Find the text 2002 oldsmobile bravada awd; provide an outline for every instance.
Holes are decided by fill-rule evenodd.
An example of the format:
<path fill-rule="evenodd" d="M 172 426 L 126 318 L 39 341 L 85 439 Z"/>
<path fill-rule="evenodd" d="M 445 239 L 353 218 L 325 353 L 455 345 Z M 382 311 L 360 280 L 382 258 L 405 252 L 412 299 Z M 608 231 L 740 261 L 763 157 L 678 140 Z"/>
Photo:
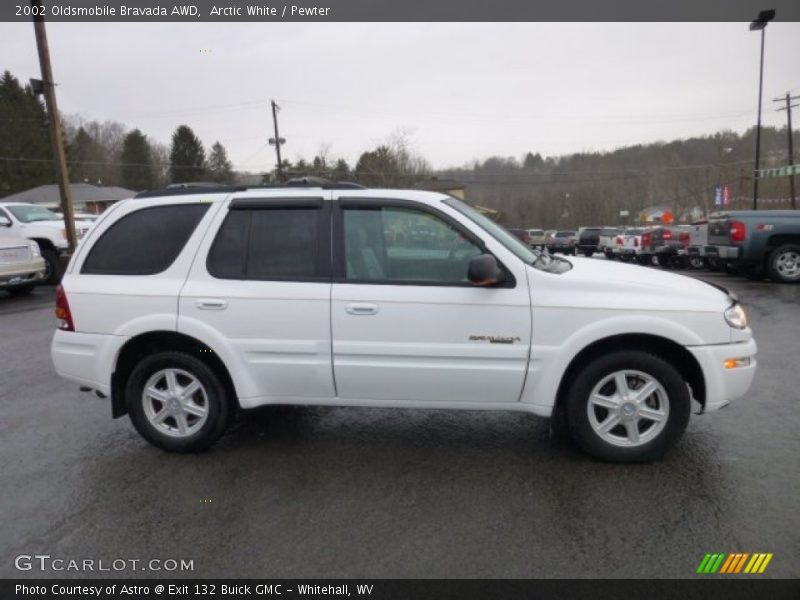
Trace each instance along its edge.
<path fill-rule="evenodd" d="M 150 192 L 109 208 L 74 254 L 57 295 L 58 327 L 51 348 L 57 373 L 111 398 L 113 416 L 127 415 L 148 441 L 168 451 L 194 451 L 208 447 L 224 432 L 236 409 L 276 404 L 499 410 L 517 410 L 562 420 L 574 441 L 592 456 L 619 462 L 650 460 L 664 453 L 687 427 L 693 398 L 709 413 L 746 394 L 754 377 L 756 346 L 743 309 L 729 293 L 698 280 L 624 264 L 581 258 L 561 259 L 534 251 L 456 198 L 432 192 L 364 189 L 351 184 L 307 185 L 255 189 L 189 189 Z"/>

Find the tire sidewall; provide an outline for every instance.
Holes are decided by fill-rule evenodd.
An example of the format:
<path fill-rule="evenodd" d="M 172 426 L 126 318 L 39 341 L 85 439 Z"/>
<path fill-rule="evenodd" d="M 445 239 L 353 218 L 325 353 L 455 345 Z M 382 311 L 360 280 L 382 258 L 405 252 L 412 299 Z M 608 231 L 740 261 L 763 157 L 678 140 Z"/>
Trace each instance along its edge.
<path fill-rule="evenodd" d="M 787 244 L 777 248 L 770 253 L 768 261 L 768 276 L 774 281 L 780 283 L 798 283 L 800 280 L 787 279 L 779 273 L 776 267 L 777 260 L 781 254 L 791 251 L 800 253 L 800 245 L 792 244 Z"/>
<path fill-rule="evenodd" d="M 644 351 L 632 350 L 616 352 L 597 358 L 582 369 L 575 378 L 566 395 L 566 411 L 571 435 L 577 444 L 590 455 L 601 460 L 613 462 L 645 462 L 660 458 L 680 438 L 688 423 L 691 410 L 691 398 L 686 384 L 676 369 L 662 359 Z M 669 402 L 669 414 L 666 425 L 656 438 L 643 445 L 632 448 L 614 446 L 598 436 L 591 426 L 587 412 L 588 399 L 595 385 L 609 374 L 623 369 L 639 370 L 653 377 L 665 388 Z"/>
<path fill-rule="evenodd" d="M 55 284 L 59 282 L 61 278 L 61 272 L 58 255 L 54 250 L 47 248 L 41 250 L 41 255 L 47 264 L 47 276 L 42 282 L 46 284 Z"/>
<path fill-rule="evenodd" d="M 215 442 L 226 429 L 231 414 L 230 405 L 224 387 L 215 373 L 199 359 L 181 352 L 160 352 L 144 359 L 134 368 L 128 380 L 125 391 L 130 419 L 137 430 L 147 441 L 164 450 L 172 452 L 192 452 L 205 449 Z M 190 436 L 183 438 L 172 437 L 160 431 L 149 422 L 144 410 L 142 394 L 145 383 L 155 372 L 169 368 L 185 370 L 198 379 L 205 388 L 209 406 L 208 418 L 200 430 Z"/>

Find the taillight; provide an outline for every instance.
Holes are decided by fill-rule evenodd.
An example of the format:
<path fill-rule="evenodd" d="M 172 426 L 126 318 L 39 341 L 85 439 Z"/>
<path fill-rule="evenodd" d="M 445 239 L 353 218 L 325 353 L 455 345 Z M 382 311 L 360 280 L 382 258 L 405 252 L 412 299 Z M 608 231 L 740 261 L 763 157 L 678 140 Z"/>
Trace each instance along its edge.
<path fill-rule="evenodd" d="M 622 245 L 623 244 L 623 240 L 621 236 L 617 236 L 616 238 L 616 242 L 614 242 L 618 245 Z"/>
<path fill-rule="evenodd" d="M 744 223 L 735 220 L 731 220 L 729 224 L 730 228 L 729 231 L 729 237 L 730 241 L 735 242 L 740 242 L 745 240 L 746 232 L 746 227 Z"/>
<path fill-rule="evenodd" d="M 56 289 L 56 304 L 55 313 L 58 320 L 58 329 L 65 331 L 75 331 L 74 324 L 65 292 L 62 285 L 58 285 Z"/>
<path fill-rule="evenodd" d="M 643 247 L 647 246 L 648 247 L 650 246 L 651 240 L 651 233 L 644 233 L 641 238 L 641 243 Z"/>
<path fill-rule="evenodd" d="M 672 233 L 670 230 L 666 229 L 663 232 L 663 239 L 666 240 L 671 240 L 672 238 Z"/>
<path fill-rule="evenodd" d="M 639 238 L 637 237 L 635 237 L 633 241 L 634 248 L 639 246 Z"/>
<path fill-rule="evenodd" d="M 689 245 L 690 241 L 690 236 L 689 232 L 681 232 L 679 237 L 681 244 L 685 247 Z"/>

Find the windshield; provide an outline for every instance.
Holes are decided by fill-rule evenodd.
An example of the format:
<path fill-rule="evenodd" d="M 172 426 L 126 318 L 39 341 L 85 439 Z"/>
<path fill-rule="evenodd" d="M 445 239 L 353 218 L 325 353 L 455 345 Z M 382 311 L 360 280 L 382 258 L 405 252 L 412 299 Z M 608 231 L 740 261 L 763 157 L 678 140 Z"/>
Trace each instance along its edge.
<path fill-rule="evenodd" d="M 571 269 L 571 263 L 563 259 L 530 248 L 516 237 L 495 222 L 481 214 L 465 203 L 455 198 L 448 198 L 442 201 L 447 205 L 456 210 L 471 220 L 524 262 L 541 270 L 559 273 Z"/>
<path fill-rule="evenodd" d="M 30 205 L 19 205 L 15 206 L 8 206 L 6 207 L 20 222 L 27 223 L 42 221 L 57 221 L 61 219 L 54 213 L 48 209 L 40 206 Z"/>

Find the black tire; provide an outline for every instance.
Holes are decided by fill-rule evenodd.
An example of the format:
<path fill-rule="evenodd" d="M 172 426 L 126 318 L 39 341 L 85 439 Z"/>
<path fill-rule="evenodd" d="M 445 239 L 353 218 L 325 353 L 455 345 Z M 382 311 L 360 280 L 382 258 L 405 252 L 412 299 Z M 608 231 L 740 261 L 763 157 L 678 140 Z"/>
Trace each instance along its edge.
<path fill-rule="evenodd" d="M 721 267 L 719 260 L 716 258 L 710 257 L 706 257 L 708 258 L 704 258 L 704 262 L 705 266 L 708 270 L 712 272 L 716 272 L 720 271 Z"/>
<path fill-rule="evenodd" d="M 724 263 L 722 266 L 722 271 L 728 276 L 739 276 L 739 268 L 737 264 L 733 263 Z"/>
<path fill-rule="evenodd" d="M 609 259 L 613 260 L 615 257 L 614 253 L 610 250 L 609 249 L 605 249 L 604 252 L 605 257 L 608 259 Z"/>
<path fill-rule="evenodd" d="M 624 263 L 630 263 L 631 261 L 631 255 L 621 254 L 619 256 L 619 260 Z"/>
<path fill-rule="evenodd" d="M 44 284 L 54 285 L 60 282 L 62 275 L 62 270 L 59 258 L 57 252 L 52 249 L 42 249 L 41 251 L 42 257 L 46 264 L 45 276 L 43 280 Z"/>
<path fill-rule="evenodd" d="M 789 274 L 784 266 L 781 265 L 781 260 L 785 262 L 788 256 L 794 256 L 796 258 L 800 253 L 800 245 L 794 244 L 786 244 L 777 248 L 770 253 L 767 262 L 767 274 L 772 281 L 780 283 L 796 283 L 800 282 L 800 275 L 794 276 Z"/>
<path fill-rule="evenodd" d="M 688 264 L 690 268 L 697 270 L 704 268 L 705 262 L 702 257 L 693 255 L 688 258 Z"/>
<path fill-rule="evenodd" d="M 594 253 L 594 251 L 592 250 L 582 250 L 582 252 L 586 258 L 591 257 Z"/>
<path fill-rule="evenodd" d="M 181 352 L 168 351 L 156 353 L 145 358 L 134 368 L 128 380 L 125 391 L 130 418 L 137 431 L 148 441 L 155 446 L 169 452 L 195 452 L 204 450 L 213 444 L 225 432 L 232 415 L 232 403 L 221 380 L 210 367 L 196 357 Z M 189 374 L 198 380 L 205 390 L 208 416 L 204 424 L 193 434 L 182 437 L 172 436 L 152 424 L 147 416 L 143 396 L 144 386 L 151 377 L 163 369 L 178 369 Z"/>
<path fill-rule="evenodd" d="M 688 424 L 691 408 L 691 398 L 686 384 L 678 371 L 669 363 L 655 355 L 639 350 L 613 352 L 599 357 L 581 369 L 571 384 L 566 396 L 567 418 L 571 437 L 580 448 L 590 455 L 601 460 L 622 463 L 645 462 L 658 459 L 678 441 Z M 638 371 L 652 378 L 661 385 L 666 394 L 669 409 L 664 425 L 653 438 L 637 446 L 621 446 L 605 440 L 593 429 L 589 415 L 589 399 L 594 387 L 611 374 L 622 370 Z M 641 435 L 647 435 L 648 428 L 641 431 Z"/>
<path fill-rule="evenodd" d="M 31 285 L 21 285 L 23 286 L 18 286 L 7 288 L 7 291 L 13 296 L 19 297 L 24 296 L 31 294 L 35 286 Z"/>
<path fill-rule="evenodd" d="M 635 260 L 638 264 L 643 266 L 647 266 L 651 264 L 651 257 L 647 255 L 637 255 Z"/>
<path fill-rule="evenodd" d="M 655 254 L 649 256 L 649 264 L 652 266 L 660 266 L 661 262 L 659 257 Z"/>

